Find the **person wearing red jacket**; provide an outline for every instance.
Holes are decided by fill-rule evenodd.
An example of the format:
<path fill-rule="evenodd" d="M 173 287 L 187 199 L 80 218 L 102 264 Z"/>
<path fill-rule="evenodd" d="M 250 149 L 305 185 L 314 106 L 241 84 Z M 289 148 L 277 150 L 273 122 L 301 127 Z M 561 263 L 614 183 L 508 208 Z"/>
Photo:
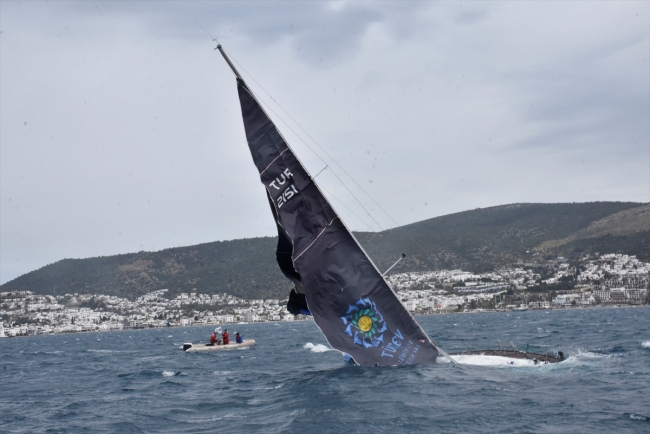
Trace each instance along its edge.
<path fill-rule="evenodd" d="M 213 333 L 210 337 L 210 344 L 205 344 L 211 346 L 217 345 L 221 345 L 222 341 L 220 337 L 221 333 L 221 327 L 216 327 Z"/>
<path fill-rule="evenodd" d="M 229 335 L 227 330 L 225 330 L 222 336 L 223 340 L 223 344 L 225 345 L 229 344 Z"/>

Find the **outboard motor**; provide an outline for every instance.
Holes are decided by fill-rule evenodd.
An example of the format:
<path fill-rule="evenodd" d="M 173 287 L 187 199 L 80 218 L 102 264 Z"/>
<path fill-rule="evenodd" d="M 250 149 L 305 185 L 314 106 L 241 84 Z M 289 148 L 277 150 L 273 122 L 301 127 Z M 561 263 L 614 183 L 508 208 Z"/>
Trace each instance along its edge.
<path fill-rule="evenodd" d="M 187 351 L 188 349 L 192 347 L 192 343 L 184 343 L 183 346 L 183 351 Z"/>
<path fill-rule="evenodd" d="M 563 352 L 559 351 L 558 352 L 558 357 L 559 361 L 561 361 L 565 360 L 565 357 Z"/>

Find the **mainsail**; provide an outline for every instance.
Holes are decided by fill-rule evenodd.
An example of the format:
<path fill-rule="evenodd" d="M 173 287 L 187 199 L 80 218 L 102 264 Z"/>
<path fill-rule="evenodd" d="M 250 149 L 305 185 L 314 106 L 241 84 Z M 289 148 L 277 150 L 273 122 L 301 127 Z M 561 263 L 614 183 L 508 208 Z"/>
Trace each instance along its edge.
<path fill-rule="evenodd" d="M 438 355 L 438 351 L 427 335 L 404 307 L 379 271 L 337 214 L 260 105 L 219 44 L 217 47 L 237 77 L 237 84 L 246 136 L 252 156 L 266 190 L 278 231 L 277 261 L 283 274 L 294 283 L 288 307 L 294 313 L 310 313 L 332 347 L 350 356 L 355 363 L 366 366 L 385 365 L 401 365 L 434 363 Z"/>

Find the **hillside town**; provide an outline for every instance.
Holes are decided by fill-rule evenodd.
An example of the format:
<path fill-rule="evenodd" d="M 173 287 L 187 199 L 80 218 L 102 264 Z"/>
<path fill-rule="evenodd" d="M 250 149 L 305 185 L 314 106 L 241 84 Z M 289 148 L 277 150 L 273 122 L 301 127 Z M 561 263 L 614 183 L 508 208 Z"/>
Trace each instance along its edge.
<path fill-rule="evenodd" d="M 423 314 L 454 311 L 517 310 L 604 306 L 642 305 L 648 303 L 650 264 L 640 261 L 634 256 L 618 254 L 607 254 L 592 258 L 586 257 L 574 265 L 562 257 L 542 262 L 524 263 L 482 274 L 475 274 L 461 270 L 446 270 L 427 272 L 396 274 L 387 278 L 409 311 Z"/>
<path fill-rule="evenodd" d="M 645 263 L 632 256 L 617 254 L 607 254 L 583 259 L 573 263 L 561 257 L 549 260 L 525 263 L 521 261 L 511 266 L 487 273 L 477 274 L 461 270 L 448 270 L 402 273 L 389 276 L 387 280 L 407 310 L 415 314 L 545 309 L 557 309 L 637 305 L 648 304 L 648 294 L 650 263 Z M 238 323 L 309 320 L 311 316 L 293 315 L 286 310 L 286 300 L 247 300 L 224 293 L 211 295 L 194 292 L 183 293 L 171 299 L 166 288 L 142 296 L 133 301 L 115 296 L 100 295 L 68 294 L 57 296 L 35 294 L 29 291 L 0 292 L 0 337 L 9 337 L 56 333 L 63 333 Z"/>

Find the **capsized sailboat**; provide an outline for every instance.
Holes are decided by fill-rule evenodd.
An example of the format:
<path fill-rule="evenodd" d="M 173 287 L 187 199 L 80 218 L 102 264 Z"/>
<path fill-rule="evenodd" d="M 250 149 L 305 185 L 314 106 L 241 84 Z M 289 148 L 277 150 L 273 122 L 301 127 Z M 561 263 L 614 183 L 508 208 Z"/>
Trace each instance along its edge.
<path fill-rule="evenodd" d="M 514 360 L 518 360 L 531 361 L 534 365 L 543 364 L 558 363 L 564 361 L 565 357 L 563 352 L 558 351 L 555 356 L 548 354 L 544 354 L 525 351 L 500 349 L 496 350 L 467 350 L 462 352 L 452 353 L 449 354 L 453 359 L 463 364 L 473 364 L 470 359 L 475 356 L 502 359 L 504 364 L 515 364 Z"/>
<path fill-rule="evenodd" d="M 277 261 L 282 273 L 294 283 L 287 307 L 290 313 L 311 314 L 331 346 L 349 356 L 351 362 L 365 366 L 428 364 L 434 363 L 439 353 L 435 345 L 401 303 L 378 269 L 340 218 L 263 109 L 219 43 L 215 49 L 219 50 L 235 75 L 236 79 L 246 136 L 251 154 L 265 189 L 278 232 Z"/>

